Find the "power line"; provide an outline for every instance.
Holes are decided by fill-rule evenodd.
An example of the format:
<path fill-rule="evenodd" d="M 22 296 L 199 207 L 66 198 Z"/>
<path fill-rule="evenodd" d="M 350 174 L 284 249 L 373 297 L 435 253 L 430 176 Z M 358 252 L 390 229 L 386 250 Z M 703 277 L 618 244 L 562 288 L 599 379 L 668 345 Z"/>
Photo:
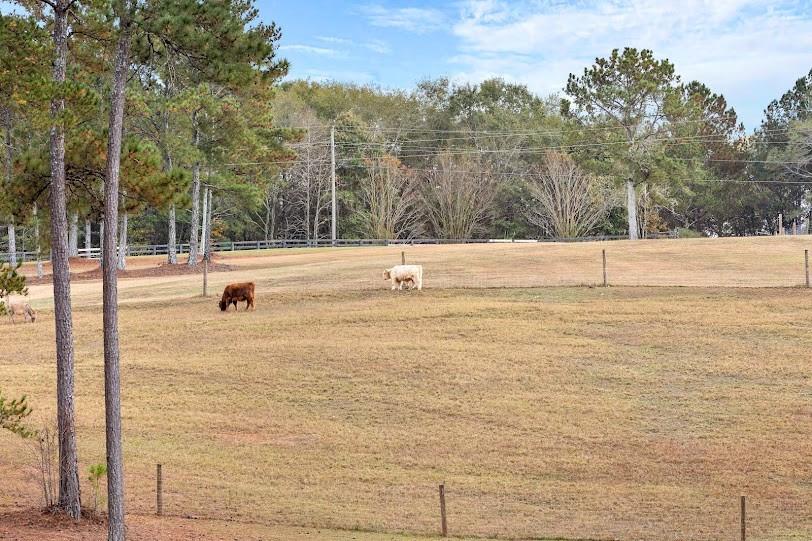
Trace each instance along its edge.
<path fill-rule="evenodd" d="M 554 135 L 564 133 L 563 129 L 547 130 L 501 131 L 493 131 L 485 129 L 438 129 L 415 127 L 385 127 L 367 123 L 358 125 L 370 131 L 374 131 L 394 133 L 454 133 L 471 135 L 492 136 L 539 135 Z M 573 126 L 573 130 L 590 131 L 610 131 L 622 129 L 636 129 L 640 125 L 628 125 L 615 123 L 609 126 Z M 675 126 L 691 124 L 710 124 L 709 119 L 683 119 L 664 122 L 661 127 L 666 129 L 670 126 Z M 318 124 L 307 126 L 280 126 L 280 128 L 305 130 L 320 129 L 328 130 L 332 125 Z M 773 131 L 784 131 L 785 128 L 773 128 L 758 131 L 762 133 Z M 546 118 L 561 118 L 563 117 L 550 116 Z M 643 118 L 651 121 L 652 117 L 643 117 Z M 342 128 L 337 125 L 337 129 Z"/>
<path fill-rule="evenodd" d="M 336 144 L 345 148 L 378 148 L 389 149 L 393 147 L 414 151 L 425 151 L 436 150 L 436 147 L 412 147 L 411 144 L 417 142 L 430 142 L 443 143 L 453 140 L 471 141 L 467 138 L 445 138 L 383 142 L 367 141 L 360 142 L 346 141 L 337 141 Z M 656 141 L 677 142 L 683 141 L 717 143 L 725 143 L 732 142 L 729 138 L 716 134 L 698 134 L 685 136 L 650 138 L 640 142 Z M 542 147 L 515 147 L 510 150 L 547 149 L 569 148 L 579 146 L 605 146 L 630 143 L 626 140 L 618 140 L 616 141 L 601 141 L 589 143 L 576 143 Z M 768 141 L 750 140 L 749 144 L 783 145 L 788 144 L 784 141 Z M 310 145 L 317 146 L 328 146 L 330 142 L 322 141 L 316 141 Z M 783 133 L 787 130 L 776 130 L 775 133 Z M 487 151 L 496 151 L 500 149 L 481 149 Z M 473 151 L 479 151 L 480 149 L 467 149 Z M 298 144 L 293 144 L 294 148 Z"/>
<path fill-rule="evenodd" d="M 723 178 L 719 179 L 706 178 L 702 179 L 685 178 L 677 179 L 670 180 L 685 183 L 726 183 L 749 184 L 799 185 L 812 185 L 812 180 L 808 181 L 757 180 Z M 414 168 L 410 167 L 406 169 L 410 172 L 432 173 L 445 172 L 458 174 L 477 175 L 482 174 L 483 170 L 476 171 L 470 170 L 464 170 L 453 168 L 444 169 L 440 168 Z M 524 178 L 530 176 L 528 171 L 491 171 L 486 174 L 493 177 Z M 360 163 L 355 166 L 367 169 L 375 168 L 375 164 L 368 164 Z M 269 162 L 255 162 L 248 165 L 262 165 Z M 234 164 L 224 164 L 227 165 L 236 165 Z"/>
<path fill-rule="evenodd" d="M 535 135 L 551 136 L 564 134 L 564 132 L 553 133 L 531 132 L 524 133 L 518 132 L 489 135 L 471 135 L 463 137 L 445 137 L 417 139 L 403 139 L 384 141 L 336 141 L 338 145 L 346 147 L 373 146 L 390 147 L 396 146 L 403 147 L 410 147 L 415 143 L 443 143 L 455 141 L 469 142 L 473 140 L 518 137 L 525 137 Z M 677 140 L 692 137 L 699 137 L 718 138 L 718 142 L 729 142 L 736 141 L 722 134 L 696 134 L 690 135 L 667 137 L 668 140 Z M 786 144 L 786 141 L 760 141 L 748 137 L 747 144 Z M 789 129 L 776 129 L 763 132 L 771 135 L 788 133 Z M 315 146 L 326 146 L 330 143 L 326 141 L 317 141 L 311 144 Z M 628 140 L 624 139 L 618 143 L 628 143 Z M 644 141 L 653 140 L 649 138 L 639 140 Z M 295 146 L 299 143 L 295 143 L 290 146 Z"/>

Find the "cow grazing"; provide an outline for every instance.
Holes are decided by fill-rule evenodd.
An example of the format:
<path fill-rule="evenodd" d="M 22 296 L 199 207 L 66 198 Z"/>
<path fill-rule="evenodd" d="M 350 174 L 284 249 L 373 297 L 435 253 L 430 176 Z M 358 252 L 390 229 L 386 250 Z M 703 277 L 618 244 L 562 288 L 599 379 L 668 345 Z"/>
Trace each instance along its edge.
<path fill-rule="evenodd" d="M 418 290 L 422 290 L 423 282 L 423 270 L 422 265 L 397 265 L 397 266 L 384 270 L 383 274 L 384 280 L 391 280 L 391 290 L 402 290 L 404 284 L 408 284 L 409 289 L 417 288 Z"/>
<path fill-rule="evenodd" d="M 12 324 L 15 324 L 15 316 L 22 316 L 24 320 L 33 323 L 36 321 L 36 311 L 27 303 L 9 303 L 7 309 Z"/>
<path fill-rule="evenodd" d="M 254 308 L 255 286 L 253 282 L 229 284 L 225 288 L 219 304 L 221 311 L 226 311 L 232 303 L 235 308 L 237 312 L 237 303 L 243 301 L 247 302 L 246 311 Z"/>

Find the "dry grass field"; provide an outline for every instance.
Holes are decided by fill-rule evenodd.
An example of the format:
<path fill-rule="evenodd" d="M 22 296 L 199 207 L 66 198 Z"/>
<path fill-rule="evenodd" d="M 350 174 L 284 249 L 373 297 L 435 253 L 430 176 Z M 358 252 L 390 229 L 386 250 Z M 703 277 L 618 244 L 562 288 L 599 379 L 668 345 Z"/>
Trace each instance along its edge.
<path fill-rule="evenodd" d="M 453 536 L 651 540 L 734 540 L 738 534 L 738 496 L 748 495 L 749 539 L 763 541 L 809 540 L 812 530 L 812 290 L 793 287 L 803 283 L 803 250 L 812 246 L 807 238 L 766 238 L 533 245 L 525 244 L 405 247 L 407 259 L 426 268 L 423 292 L 390 292 L 379 272 L 400 260 L 401 247 L 271 251 L 220 255 L 237 270 L 209 275 L 212 295 L 231 280 L 255 279 L 259 293 L 256 312 L 220 314 L 214 297 L 200 298 L 200 275 L 126 279 L 120 283 L 127 497 L 130 510 L 144 516 L 154 509 L 154 464 L 164 464 L 166 510 L 174 516 L 237 522 L 209 522 L 210 539 L 402 539 L 438 531 L 437 483 L 447 484 L 449 528 Z M 30 299 L 43 315 L 35 325 L 0 324 L 0 388 L 10 395 L 28 394 L 39 421 L 53 417 L 55 372 L 50 286 L 32 286 Z M 100 283 L 74 283 L 77 409 L 82 469 L 104 460 Z M 28 443 L 0 433 L 0 512 L 37 505 L 38 492 Z M 611 288 L 560 287 L 601 282 L 600 250 L 607 249 Z M 227 531 L 217 524 L 239 524 L 239 532 Z M 142 258 L 137 265 L 156 264 L 158 260 Z"/>

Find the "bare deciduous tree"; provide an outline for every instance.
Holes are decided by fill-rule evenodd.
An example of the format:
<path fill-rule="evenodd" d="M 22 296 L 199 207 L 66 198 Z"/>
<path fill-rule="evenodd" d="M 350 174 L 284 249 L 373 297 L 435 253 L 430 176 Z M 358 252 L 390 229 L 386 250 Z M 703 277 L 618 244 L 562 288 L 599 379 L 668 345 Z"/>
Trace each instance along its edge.
<path fill-rule="evenodd" d="M 250 218 L 252 222 L 263 230 L 263 238 L 266 241 L 276 238 L 278 217 L 278 210 L 282 205 L 282 193 L 285 187 L 275 180 L 269 180 L 263 185 L 262 198 L 259 208 L 252 211 Z"/>
<path fill-rule="evenodd" d="M 614 198 L 607 186 L 594 177 L 581 170 L 571 157 L 561 152 L 548 152 L 542 164 L 530 169 L 527 183 L 532 202 L 525 213 L 529 222 L 539 227 L 546 234 L 554 237 L 573 238 L 586 235 L 591 232 L 614 204 Z"/>
<path fill-rule="evenodd" d="M 379 159 L 367 160 L 367 176 L 361 181 L 361 195 L 366 208 L 363 216 L 365 233 L 368 238 L 386 239 L 409 238 L 419 233 L 420 214 L 418 205 L 420 198 L 418 180 L 414 172 L 403 165 L 394 157 L 386 156 Z"/>
<path fill-rule="evenodd" d="M 497 182 L 489 164 L 480 162 L 469 157 L 455 156 L 447 153 L 439 155 L 431 170 L 426 173 L 422 189 L 422 200 L 432 234 L 437 238 L 458 239 L 472 238 L 479 234 L 492 212 L 497 190 Z"/>
<path fill-rule="evenodd" d="M 285 172 L 285 177 L 289 184 L 289 208 L 293 211 L 289 225 L 292 230 L 287 232 L 293 236 L 302 236 L 306 239 L 319 239 L 322 228 L 329 220 L 328 210 L 331 202 L 330 195 L 330 164 L 328 138 L 327 132 L 316 124 L 314 117 L 304 116 L 302 122 L 307 128 L 307 134 L 302 142 L 290 146 L 297 152 L 297 158 L 293 166 Z"/>

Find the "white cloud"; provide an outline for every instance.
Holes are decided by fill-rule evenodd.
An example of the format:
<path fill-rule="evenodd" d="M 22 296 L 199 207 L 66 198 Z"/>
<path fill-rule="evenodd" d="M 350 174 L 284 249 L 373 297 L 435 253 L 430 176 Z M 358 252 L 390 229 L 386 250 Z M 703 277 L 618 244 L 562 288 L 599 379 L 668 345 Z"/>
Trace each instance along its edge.
<path fill-rule="evenodd" d="M 313 69 L 308 69 L 300 73 L 297 77 L 302 76 L 306 79 L 321 82 L 331 82 L 335 81 L 351 83 L 368 84 L 375 82 L 377 78 L 372 74 L 364 71 L 352 70 L 332 70 L 328 71 Z"/>
<path fill-rule="evenodd" d="M 446 25 L 446 18 L 442 11 L 431 8 L 415 8 L 411 7 L 395 8 L 390 8 L 379 5 L 367 5 L 360 9 L 370 23 L 375 26 L 400 29 L 418 33 L 423 33 L 440 29 Z"/>
<path fill-rule="evenodd" d="M 316 39 L 322 42 L 326 43 L 330 43 L 343 45 L 347 45 L 352 43 L 350 39 L 341 38 L 333 36 L 317 36 Z"/>
<path fill-rule="evenodd" d="M 337 57 L 342 55 L 342 52 L 335 49 L 329 48 L 297 44 L 293 44 L 291 45 L 284 45 L 279 48 L 280 51 L 297 51 L 309 54 L 331 57 Z"/>
<path fill-rule="evenodd" d="M 365 48 L 379 54 L 389 54 L 392 50 L 388 43 L 382 40 L 376 39 L 372 39 L 367 41 L 362 44 Z"/>
<path fill-rule="evenodd" d="M 579 74 L 599 56 L 607 56 L 613 48 L 628 46 L 652 49 L 659 58 L 668 57 L 685 80 L 700 79 L 715 91 L 724 93 L 732 105 L 752 102 L 754 86 L 768 91 L 776 98 L 812 66 L 812 14 L 809 7 L 800 0 L 683 0 L 679 2 L 656 0 L 606 0 L 567 2 L 547 0 L 508 3 L 498 0 L 466 0 L 452 31 L 459 41 L 459 52 L 450 60 L 459 67 L 456 79 L 479 80 L 484 76 L 498 76 L 526 84 L 535 91 L 545 93 L 562 89 L 570 72 Z M 767 103 L 752 104 L 748 124 L 752 127 L 759 111 Z"/>

